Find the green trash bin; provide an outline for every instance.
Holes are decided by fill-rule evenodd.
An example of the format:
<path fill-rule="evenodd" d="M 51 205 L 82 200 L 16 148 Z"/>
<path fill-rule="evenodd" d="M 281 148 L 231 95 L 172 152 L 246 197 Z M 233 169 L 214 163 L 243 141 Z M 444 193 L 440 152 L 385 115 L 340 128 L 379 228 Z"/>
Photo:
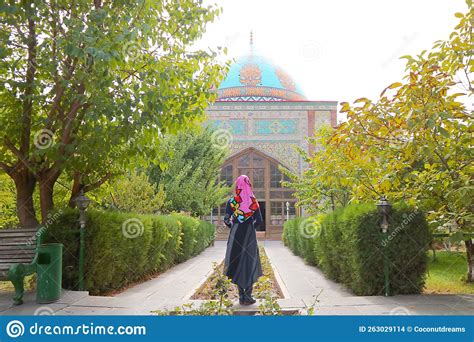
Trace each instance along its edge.
<path fill-rule="evenodd" d="M 52 243 L 48 244 L 43 244 L 39 246 L 37 268 L 37 303 L 50 303 L 58 300 L 61 296 L 62 284 L 62 259 L 63 245 L 59 243 Z"/>

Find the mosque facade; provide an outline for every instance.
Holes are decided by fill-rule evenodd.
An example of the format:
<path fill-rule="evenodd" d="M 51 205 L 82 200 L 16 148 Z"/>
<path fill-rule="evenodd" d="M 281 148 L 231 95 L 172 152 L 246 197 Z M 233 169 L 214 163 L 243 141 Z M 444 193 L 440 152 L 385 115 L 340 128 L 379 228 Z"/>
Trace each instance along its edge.
<path fill-rule="evenodd" d="M 262 212 L 264 224 L 257 236 L 266 239 L 281 239 L 284 221 L 299 214 L 294 205 L 297 200 L 292 196 L 293 190 L 283 187 L 281 183 L 287 177 L 279 171 L 279 166 L 300 174 L 305 168 L 304 162 L 295 149 L 298 147 L 310 152 L 315 148 L 306 141 L 319 126 L 326 125 L 335 127 L 337 123 L 337 101 L 316 101 L 307 99 L 302 90 L 294 80 L 281 68 L 265 58 L 254 53 L 251 41 L 251 53 L 240 58 L 231 66 L 226 77 L 217 89 L 218 100 L 207 109 L 208 120 L 207 124 L 216 129 L 216 134 L 228 134 L 230 154 L 221 170 L 220 179 L 231 185 L 239 175 L 244 174 L 249 176 Z M 218 226 L 224 225 L 222 221 L 225 205 L 214 209 L 209 219 Z M 220 233 L 217 238 L 226 238 L 226 234 Z"/>

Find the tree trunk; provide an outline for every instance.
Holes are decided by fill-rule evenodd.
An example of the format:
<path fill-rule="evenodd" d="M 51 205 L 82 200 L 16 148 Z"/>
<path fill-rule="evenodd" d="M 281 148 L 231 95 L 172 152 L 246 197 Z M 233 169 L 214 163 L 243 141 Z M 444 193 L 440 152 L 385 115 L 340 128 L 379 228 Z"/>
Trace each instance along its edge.
<path fill-rule="evenodd" d="M 75 172 L 74 174 L 73 181 L 73 185 L 72 185 L 70 198 L 68 204 L 68 205 L 70 208 L 74 208 L 75 206 L 74 200 L 75 198 L 79 193 L 81 189 L 81 173 L 79 172 Z"/>
<path fill-rule="evenodd" d="M 464 241 L 465 242 L 467 261 L 468 270 L 467 275 L 467 282 L 474 282 L 473 276 L 474 258 L 474 244 L 472 239 L 469 239 Z"/>
<path fill-rule="evenodd" d="M 54 208 L 53 192 L 55 183 L 59 176 L 60 172 L 51 169 L 46 171 L 41 172 L 38 179 L 40 194 L 40 198 L 41 218 L 43 223 L 48 220 L 48 215 Z"/>
<path fill-rule="evenodd" d="M 36 180 L 33 174 L 32 174 L 26 169 L 22 169 L 14 172 L 11 176 L 14 181 L 16 189 L 16 202 L 17 214 L 21 227 L 27 228 L 36 227 L 38 226 L 38 222 L 35 211 L 33 199 L 33 194 L 36 184 Z"/>

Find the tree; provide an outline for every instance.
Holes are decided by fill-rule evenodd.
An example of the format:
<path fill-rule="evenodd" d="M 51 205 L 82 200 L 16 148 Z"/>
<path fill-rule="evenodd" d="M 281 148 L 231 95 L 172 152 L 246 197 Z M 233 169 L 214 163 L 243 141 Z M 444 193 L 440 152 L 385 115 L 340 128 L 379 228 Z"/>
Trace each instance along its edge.
<path fill-rule="evenodd" d="M 167 204 L 165 208 L 169 211 L 179 211 L 190 212 L 196 216 L 208 214 L 212 208 L 223 203 L 231 189 L 218 182 L 219 173 L 226 156 L 226 151 L 220 146 L 216 145 L 212 129 L 206 128 L 201 130 L 180 133 L 175 136 L 167 136 L 161 148 L 165 151 L 166 158 L 160 165 L 156 165 L 150 168 L 150 179 L 159 186 L 163 186 L 165 191 Z"/>
<path fill-rule="evenodd" d="M 162 185 L 157 189 L 155 185 L 150 182 L 147 175 L 143 172 L 136 171 L 129 174 L 118 177 L 108 182 L 102 187 L 90 193 L 102 207 L 115 209 L 126 212 L 130 212 L 142 214 L 153 214 L 163 212 L 166 201 L 166 195 Z"/>
<path fill-rule="evenodd" d="M 34 189 L 38 184 L 42 219 L 53 208 L 53 189 L 59 177 L 66 173 L 73 183 L 71 197 L 75 196 L 81 186 L 88 191 L 102 184 L 125 167 L 135 155 L 147 153 L 147 160 L 153 160 L 159 151 L 156 147 L 162 134 L 174 132 L 203 115 L 204 110 L 215 96 L 210 90 L 223 74 L 223 68 L 215 62 L 216 51 L 193 51 L 190 47 L 202 34 L 207 24 L 221 11 L 213 6 L 203 6 L 201 0 L 163 1 L 136 0 L 123 2 L 109 1 L 26 0 L 19 2 L 5 2 L 0 5 L 0 121 L 2 132 L 0 139 L 0 168 L 12 178 L 16 185 L 18 217 L 22 226 L 33 226 L 37 224 L 33 200 Z"/>
<path fill-rule="evenodd" d="M 311 155 L 302 149 L 298 149 L 298 152 L 308 165 L 301 175 L 292 172 L 284 168 L 279 169 L 289 177 L 290 181 L 282 183 L 284 186 L 289 187 L 295 190 L 294 196 L 298 199 L 297 205 L 305 208 L 307 212 L 313 214 L 327 212 L 329 209 L 334 210 L 338 207 L 347 205 L 351 197 L 347 172 L 347 168 L 341 167 L 346 157 L 343 153 L 334 149 L 328 142 L 332 133 L 332 128 L 324 126 L 315 132 L 315 136 L 309 139 L 309 143 L 316 147 L 316 151 Z"/>
<path fill-rule="evenodd" d="M 454 231 L 453 239 L 465 239 L 468 264 L 467 280 L 473 282 L 474 248 L 470 235 L 473 231 L 473 201 L 474 190 L 472 181 L 473 167 L 472 145 L 473 119 L 472 112 L 467 105 L 459 100 L 460 95 L 471 97 L 474 93 L 473 83 L 471 79 L 474 68 L 472 61 L 474 51 L 473 32 L 474 14 L 472 10 L 472 1 L 467 1 L 469 10 L 466 14 L 456 13 L 456 17 L 460 18 L 460 23 L 447 41 L 438 41 L 430 52 L 424 51 L 416 57 L 404 56 L 407 60 L 406 75 L 403 82 L 398 82 L 391 85 L 382 93 L 380 99 L 375 103 L 367 99 L 360 99 L 361 105 L 354 107 L 344 104 L 342 111 L 348 113 L 348 120 L 338 131 L 339 139 L 344 140 L 353 145 L 369 145 L 373 148 L 379 148 L 384 160 L 385 174 L 397 181 L 396 186 L 391 186 L 386 189 L 394 198 L 404 198 L 414 202 L 427 211 L 432 227 Z"/>
<path fill-rule="evenodd" d="M 391 84 L 381 94 L 377 102 L 363 97 L 351 104 L 343 102 L 341 112 L 347 113 L 347 120 L 340 125 L 323 145 L 324 149 L 309 160 L 314 172 L 308 172 L 306 183 L 315 184 L 326 176 L 318 168 L 325 168 L 323 156 L 333 156 L 337 169 L 329 162 L 330 168 L 344 185 L 349 187 L 351 201 L 372 199 L 375 194 L 386 194 L 394 201 L 400 199 L 410 202 L 426 212 L 433 229 L 450 231 L 454 240 L 464 239 L 468 263 L 467 280 L 473 282 L 474 248 L 472 239 L 473 227 L 473 159 L 472 150 L 473 114 L 461 97 L 472 98 L 474 87 L 471 79 L 474 69 L 472 61 L 474 50 L 473 33 L 474 13 L 472 9 L 472 0 L 467 0 L 468 10 L 467 14 L 455 13 L 460 21 L 448 40 L 436 42 L 431 52 L 424 51 L 417 56 L 403 56 L 407 60 L 406 74 L 402 81 Z"/>

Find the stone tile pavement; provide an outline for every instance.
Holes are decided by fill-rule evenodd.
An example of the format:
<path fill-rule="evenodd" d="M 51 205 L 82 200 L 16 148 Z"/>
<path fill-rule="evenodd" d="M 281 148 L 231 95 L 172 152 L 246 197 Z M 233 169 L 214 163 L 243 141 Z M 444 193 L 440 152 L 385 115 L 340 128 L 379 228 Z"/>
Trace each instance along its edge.
<path fill-rule="evenodd" d="M 474 295 L 405 295 L 389 297 L 377 296 L 356 296 L 342 286 L 326 278 L 318 268 L 305 264 L 301 258 L 295 255 L 279 241 L 265 241 L 264 244 L 267 255 L 278 272 L 292 298 L 301 300 L 306 306 L 314 303 L 314 296 L 319 294 L 319 301 L 315 306 L 315 313 L 322 315 L 474 315 Z"/>

